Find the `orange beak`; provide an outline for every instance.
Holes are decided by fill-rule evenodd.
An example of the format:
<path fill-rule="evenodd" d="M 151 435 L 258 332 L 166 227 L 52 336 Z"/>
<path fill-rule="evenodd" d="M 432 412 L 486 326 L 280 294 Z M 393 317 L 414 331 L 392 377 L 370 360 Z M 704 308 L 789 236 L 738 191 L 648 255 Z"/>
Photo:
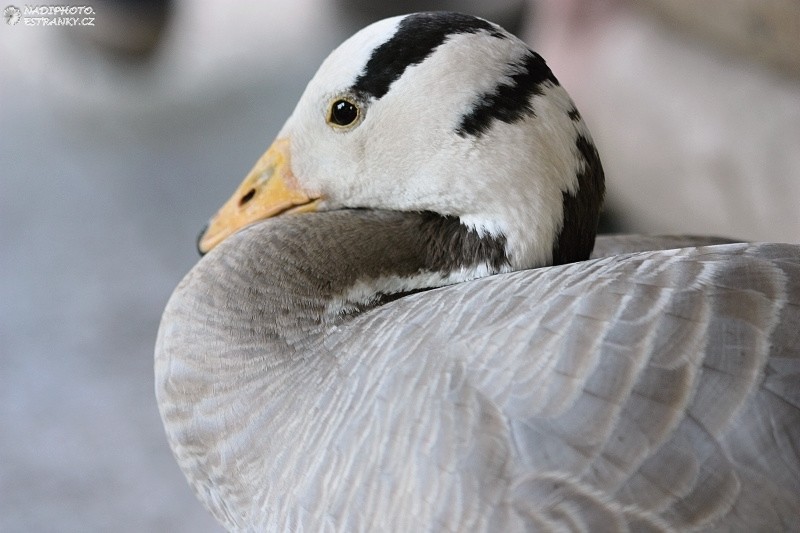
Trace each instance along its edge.
<path fill-rule="evenodd" d="M 298 187 L 297 181 L 291 170 L 289 139 L 281 138 L 276 140 L 258 161 L 230 199 L 226 202 L 214 216 L 198 239 L 197 247 L 201 254 L 205 254 L 226 238 L 241 229 L 255 222 L 268 218 L 288 213 L 316 212 L 320 199 L 312 197 Z"/>

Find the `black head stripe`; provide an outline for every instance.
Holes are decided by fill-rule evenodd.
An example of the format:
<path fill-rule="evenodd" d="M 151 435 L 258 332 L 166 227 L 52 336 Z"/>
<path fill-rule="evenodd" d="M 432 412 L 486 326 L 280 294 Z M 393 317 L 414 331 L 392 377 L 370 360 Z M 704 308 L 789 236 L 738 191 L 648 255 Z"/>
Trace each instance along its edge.
<path fill-rule="evenodd" d="M 506 38 L 505 34 L 487 21 L 463 14 L 447 12 L 429 12 L 412 14 L 402 19 L 395 34 L 387 41 L 374 50 L 363 72 L 359 75 L 351 89 L 354 94 L 364 99 L 379 99 L 387 93 L 390 87 L 405 71 L 410 66 L 419 64 L 432 54 L 450 35 L 485 31 L 496 38 Z"/>
<path fill-rule="evenodd" d="M 573 106 L 568 113 L 568 117 L 574 122 L 578 122 L 582 120 L 582 117 L 578 110 Z"/>
<path fill-rule="evenodd" d="M 506 81 L 501 82 L 490 92 L 480 95 L 476 100 L 470 112 L 463 116 L 456 131 L 460 136 L 465 137 L 469 135 L 479 136 L 488 131 L 495 119 L 507 123 L 512 123 L 534 113 L 530 100 L 533 95 L 542 94 L 541 85 L 547 81 L 554 85 L 559 85 L 557 80 L 541 56 L 530 51 L 519 60 L 510 64 L 510 83 Z"/>
<path fill-rule="evenodd" d="M 563 191 L 563 225 L 553 247 L 553 264 L 562 264 L 588 259 L 593 249 L 599 214 L 605 192 L 604 173 L 597 150 L 591 140 L 580 134 L 576 140 L 576 148 L 584 163 L 583 170 L 578 173 L 578 189 L 574 195 Z"/>

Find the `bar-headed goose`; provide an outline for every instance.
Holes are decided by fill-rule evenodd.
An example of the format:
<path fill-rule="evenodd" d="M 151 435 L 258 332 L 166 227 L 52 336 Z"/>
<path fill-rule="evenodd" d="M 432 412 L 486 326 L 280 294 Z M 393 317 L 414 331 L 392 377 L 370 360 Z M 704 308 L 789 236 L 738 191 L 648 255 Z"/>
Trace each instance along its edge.
<path fill-rule="evenodd" d="M 209 252 L 185 277 L 166 306 L 156 346 L 156 393 L 169 442 L 196 495 L 227 529 L 253 531 L 384 531 L 661 530 L 718 529 L 778 531 L 800 522 L 800 246 L 735 244 L 619 254 L 680 245 L 681 241 L 598 239 L 597 259 L 589 260 L 604 190 L 603 173 L 593 141 L 578 111 L 540 56 L 498 26 L 473 17 L 449 13 L 423 13 L 383 20 L 362 30 L 335 50 L 320 67 L 276 140 L 201 236 L 198 247 Z"/>

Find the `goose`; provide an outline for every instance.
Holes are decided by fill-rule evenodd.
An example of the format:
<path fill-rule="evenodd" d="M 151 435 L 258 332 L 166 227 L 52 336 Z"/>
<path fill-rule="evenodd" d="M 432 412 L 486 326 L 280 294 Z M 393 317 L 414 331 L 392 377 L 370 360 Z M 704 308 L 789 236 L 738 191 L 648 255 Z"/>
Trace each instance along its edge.
<path fill-rule="evenodd" d="M 580 113 L 542 58 L 498 25 L 471 16 L 437 11 L 390 18 L 372 24 L 342 43 L 322 64 L 269 149 L 203 231 L 197 245 L 204 255 L 177 286 L 163 313 L 155 348 L 155 391 L 168 442 L 196 497 L 230 531 L 667 531 L 702 530 L 777 531 L 798 528 L 800 516 L 800 245 L 735 243 L 715 238 L 595 237 L 605 180 L 598 153 Z"/>

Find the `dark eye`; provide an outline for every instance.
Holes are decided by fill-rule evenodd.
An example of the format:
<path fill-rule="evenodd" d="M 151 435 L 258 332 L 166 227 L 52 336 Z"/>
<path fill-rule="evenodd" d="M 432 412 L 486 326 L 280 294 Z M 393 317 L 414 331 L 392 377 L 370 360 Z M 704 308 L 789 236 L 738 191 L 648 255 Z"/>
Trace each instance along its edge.
<path fill-rule="evenodd" d="M 359 118 L 359 109 L 355 104 L 347 100 L 341 99 L 337 99 L 332 103 L 328 119 L 329 123 L 340 126 L 347 126 L 354 123 Z"/>

